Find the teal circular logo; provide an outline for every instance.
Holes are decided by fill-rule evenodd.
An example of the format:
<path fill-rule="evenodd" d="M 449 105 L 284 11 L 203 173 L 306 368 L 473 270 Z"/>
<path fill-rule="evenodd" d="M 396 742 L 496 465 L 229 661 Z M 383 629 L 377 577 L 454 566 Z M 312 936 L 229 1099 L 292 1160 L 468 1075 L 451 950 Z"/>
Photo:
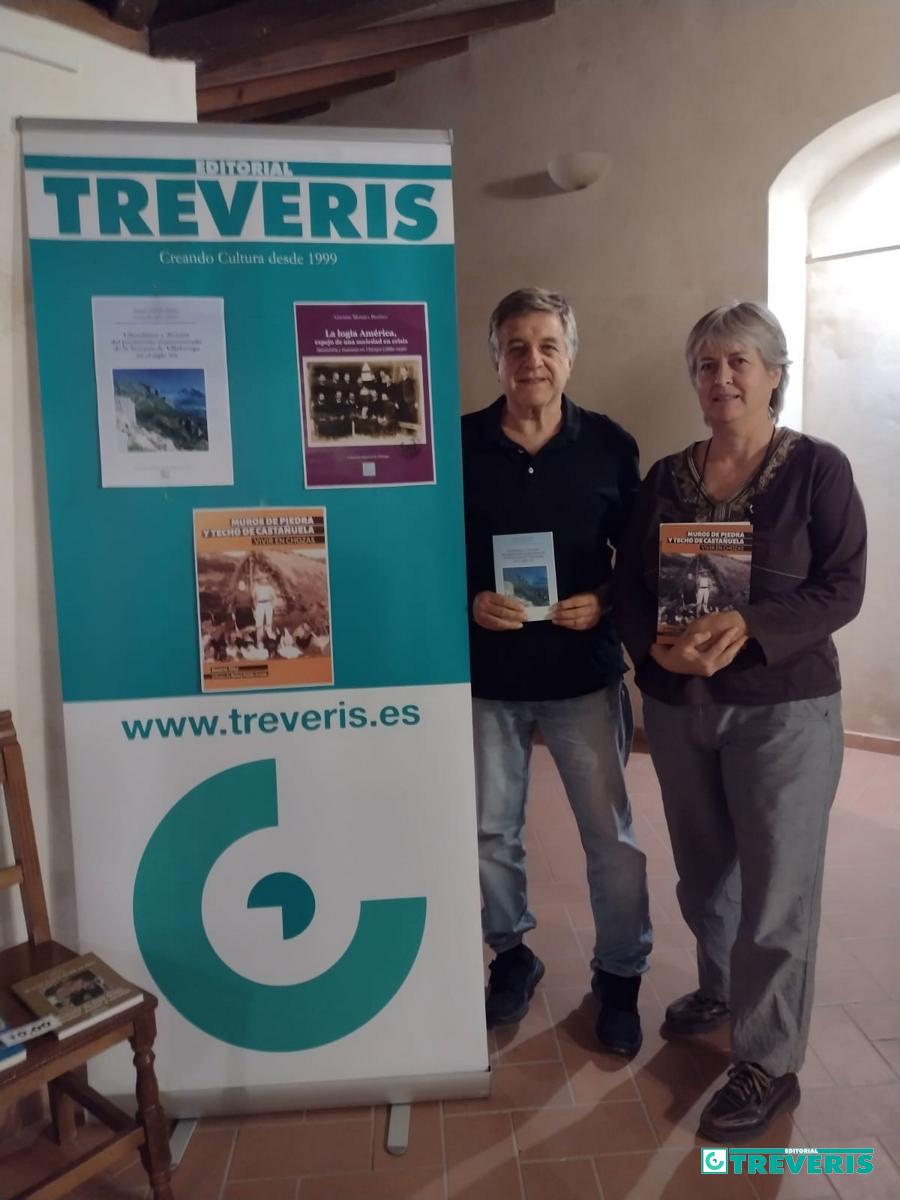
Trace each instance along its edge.
<path fill-rule="evenodd" d="M 425 924 L 426 897 L 414 897 L 360 901 L 358 925 L 348 945 L 333 964 L 316 977 L 296 984 L 270 985 L 249 979 L 225 964 L 210 942 L 202 921 L 202 897 L 206 880 L 221 855 L 237 841 L 260 830 L 278 826 L 278 807 L 275 761 L 270 758 L 234 767 L 210 777 L 183 796 L 164 817 L 147 843 L 136 875 L 133 903 L 135 930 L 141 954 L 159 990 L 182 1016 L 213 1037 L 242 1048 L 276 1052 L 305 1050 L 337 1041 L 365 1025 L 389 1003 L 405 981 L 419 952 Z M 316 914 L 316 898 L 308 883 L 298 875 L 282 871 L 266 875 L 252 887 L 247 900 L 248 908 L 280 907 L 283 939 L 294 938 L 308 928 Z"/>

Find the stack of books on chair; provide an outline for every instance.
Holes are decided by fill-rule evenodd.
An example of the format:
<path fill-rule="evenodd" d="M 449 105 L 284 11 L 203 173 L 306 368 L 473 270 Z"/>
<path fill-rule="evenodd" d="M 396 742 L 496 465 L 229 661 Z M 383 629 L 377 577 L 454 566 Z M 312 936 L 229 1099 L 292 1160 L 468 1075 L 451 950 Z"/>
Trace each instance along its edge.
<path fill-rule="evenodd" d="M 95 954 L 84 954 L 13 984 L 12 990 L 19 1000 L 33 1012 L 37 1020 L 12 1028 L 0 1019 L 0 1071 L 13 1066 L 25 1058 L 25 1042 L 50 1031 L 59 1039 L 68 1038 L 141 1002 L 145 998 L 140 989 L 124 979 Z"/>
<path fill-rule="evenodd" d="M 0 1073 L 22 1062 L 26 1057 L 26 1051 L 24 1046 L 11 1039 L 9 1045 L 4 1042 L 4 1035 L 9 1035 L 12 1027 L 0 1017 Z"/>

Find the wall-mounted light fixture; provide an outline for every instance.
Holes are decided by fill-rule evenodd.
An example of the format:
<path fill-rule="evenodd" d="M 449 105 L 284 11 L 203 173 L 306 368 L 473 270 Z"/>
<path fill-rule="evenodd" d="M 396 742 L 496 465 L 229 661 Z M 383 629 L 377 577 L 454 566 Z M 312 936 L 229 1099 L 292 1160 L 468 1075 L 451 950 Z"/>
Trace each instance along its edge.
<path fill-rule="evenodd" d="M 607 175 L 611 167 L 611 160 L 607 154 L 595 151 L 578 152 L 561 154 L 553 158 L 547 166 L 548 174 L 557 187 L 564 191 L 581 190 L 591 186 Z"/>

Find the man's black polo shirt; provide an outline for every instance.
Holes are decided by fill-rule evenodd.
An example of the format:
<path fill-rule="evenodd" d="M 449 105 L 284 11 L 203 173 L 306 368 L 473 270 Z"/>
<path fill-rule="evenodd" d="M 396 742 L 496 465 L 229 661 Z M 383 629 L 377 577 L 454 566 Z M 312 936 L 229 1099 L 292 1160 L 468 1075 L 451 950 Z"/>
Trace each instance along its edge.
<path fill-rule="evenodd" d="M 486 699 L 525 700 L 561 699 L 586 694 L 615 682 L 625 668 L 618 636 L 608 615 L 591 631 L 572 631 L 546 621 L 526 623 L 521 631 L 486 631 L 471 621 L 471 599 L 482 590 L 496 591 L 492 535 L 549 531 L 553 533 L 559 599 L 595 589 L 609 581 L 612 571 L 612 546 L 617 546 L 639 488 L 638 453 L 634 438 L 607 417 L 579 407 L 563 396 L 563 423 L 557 434 L 533 457 L 501 431 L 504 396 L 487 408 L 462 417 L 462 430 L 472 686 L 473 696 Z"/>

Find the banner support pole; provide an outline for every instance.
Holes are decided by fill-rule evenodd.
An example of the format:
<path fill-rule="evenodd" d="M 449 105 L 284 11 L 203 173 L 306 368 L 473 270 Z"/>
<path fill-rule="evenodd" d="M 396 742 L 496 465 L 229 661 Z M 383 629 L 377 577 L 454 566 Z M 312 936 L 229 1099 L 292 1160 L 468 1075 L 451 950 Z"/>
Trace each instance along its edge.
<path fill-rule="evenodd" d="M 385 1148 L 389 1154 L 398 1156 L 406 1154 L 408 1148 L 410 1117 L 410 1106 L 407 1102 L 402 1104 L 391 1104 L 389 1112 Z"/>

